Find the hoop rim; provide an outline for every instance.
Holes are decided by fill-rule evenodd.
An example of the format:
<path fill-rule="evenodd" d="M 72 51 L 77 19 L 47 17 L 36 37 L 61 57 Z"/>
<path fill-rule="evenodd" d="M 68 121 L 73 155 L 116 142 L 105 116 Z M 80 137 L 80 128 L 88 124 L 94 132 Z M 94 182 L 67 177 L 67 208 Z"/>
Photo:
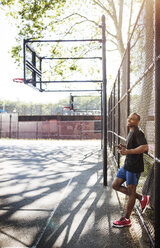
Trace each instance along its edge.
<path fill-rule="evenodd" d="M 65 106 L 62 108 L 70 109 L 70 107 L 69 106 Z"/>
<path fill-rule="evenodd" d="M 24 83 L 24 78 L 15 78 L 14 77 L 13 82 L 20 83 Z"/>

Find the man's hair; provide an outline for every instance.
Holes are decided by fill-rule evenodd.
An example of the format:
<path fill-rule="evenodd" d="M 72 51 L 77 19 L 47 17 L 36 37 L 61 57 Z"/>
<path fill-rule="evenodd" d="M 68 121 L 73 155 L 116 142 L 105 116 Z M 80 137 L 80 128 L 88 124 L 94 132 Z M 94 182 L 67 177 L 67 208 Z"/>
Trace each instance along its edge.
<path fill-rule="evenodd" d="M 138 121 L 140 121 L 140 115 L 136 113 L 131 113 L 136 116 Z"/>

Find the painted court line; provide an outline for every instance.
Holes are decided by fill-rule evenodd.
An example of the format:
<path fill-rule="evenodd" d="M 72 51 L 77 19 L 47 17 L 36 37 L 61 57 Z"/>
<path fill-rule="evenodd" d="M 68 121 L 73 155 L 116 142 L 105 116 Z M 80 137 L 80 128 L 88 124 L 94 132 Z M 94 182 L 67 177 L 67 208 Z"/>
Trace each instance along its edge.
<path fill-rule="evenodd" d="M 68 189 L 68 188 L 70 185 L 73 179 L 74 178 L 77 171 L 76 169 L 72 171 L 74 172 L 74 173 L 72 177 L 67 184 L 64 190 L 60 200 L 59 203 L 58 202 L 56 208 L 54 208 L 49 217 L 45 226 L 40 233 L 38 238 L 37 239 L 35 243 L 31 248 L 36 248 L 44 234 L 54 214 L 62 201 L 64 196 L 66 193 Z M 86 155 L 85 153 L 84 158 Z"/>
<path fill-rule="evenodd" d="M 55 212 L 62 201 L 64 196 L 67 191 L 67 190 L 71 183 L 74 177 L 74 175 L 69 181 L 64 190 L 60 200 L 56 207 L 51 213 L 49 217 L 45 226 L 39 235 L 39 236 L 36 242 L 31 248 L 36 248 L 45 232 Z"/>
<path fill-rule="evenodd" d="M 51 220 L 54 215 L 55 212 L 59 206 L 63 199 L 63 198 L 67 191 L 69 186 L 70 186 L 71 183 L 73 179 L 74 178 L 77 171 L 78 170 L 72 170 L 74 171 L 74 175 L 72 177 L 69 181 L 64 190 L 60 200 L 56 207 L 51 213 L 49 217 L 45 226 L 40 233 L 38 238 L 37 239 L 35 243 L 31 248 L 36 248 L 39 243 L 41 240 Z M 84 155 L 83 159 L 84 159 L 85 159 L 86 155 L 88 155 L 88 153 Z M 91 157 L 94 153 L 91 153 L 93 154 L 90 154 Z M 83 160 L 81 162 L 82 163 Z"/>

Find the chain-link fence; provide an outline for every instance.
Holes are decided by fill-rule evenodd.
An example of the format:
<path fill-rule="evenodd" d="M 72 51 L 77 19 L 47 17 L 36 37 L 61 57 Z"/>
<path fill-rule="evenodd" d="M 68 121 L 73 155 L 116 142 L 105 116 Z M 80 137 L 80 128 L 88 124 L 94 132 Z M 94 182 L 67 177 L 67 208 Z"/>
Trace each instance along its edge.
<path fill-rule="evenodd" d="M 149 154 L 144 156 L 145 165 L 145 169 L 139 182 L 138 192 L 151 195 L 151 208 L 146 211 L 145 215 L 143 215 L 143 220 L 145 220 L 146 229 L 150 237 L 151 243 L 154 244 L 155 234 L 154 235 L 155 210 L 154 177 L 155 148 L 155 69 L 155 55 L 154 51 L 155 37 L 154 26 L 155 24 L 154 19 L 155 8 L 154 1 L 150 0 L 145 0 L 143 3 L 140 11 L 125 53 L 116 78 L 109 98 L 108 107 L 108 136 L 109 146 L 113 152 L 116 162 L 117 168 L 123 164 L 123 157 L 121 157 L 115 148 L 115 144 L 124 143 L 128 132 L 127 123 L 127 118 L 130 113 L 136 112 L 141 116 L 140 127 L 144 132 L 148 142 L 149 148 Z"/>

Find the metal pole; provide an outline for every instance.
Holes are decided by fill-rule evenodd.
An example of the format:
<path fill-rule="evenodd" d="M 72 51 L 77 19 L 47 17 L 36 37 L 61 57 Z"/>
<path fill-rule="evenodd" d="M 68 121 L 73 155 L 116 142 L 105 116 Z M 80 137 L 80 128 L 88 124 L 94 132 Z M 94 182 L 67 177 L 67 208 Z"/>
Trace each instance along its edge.
<path fill-rule="evenodd" d="M 24 38 L 23 43 L 23 54 L 24 64 L 23 62 L 24 69 L 23 67 L 24 71 L 24 83 L 26 83 L 26 41 Z"/>
<path fill-rule="evenodd" d="M 120 135 L 120 101 L 119 103 L 120 97 L 120 69 L 118 72 L 118 135 Z M 120 153 L 118 153 L 118 168 L 120 168 Z M 118 145 L 120 143 L 120 139 L 118 136 Z"/>
<path fill-rule="evenodd" d="M 83 39 L 75 40 L 37 40 L 29 39 L 27 40 L 26 38 L 26 42 L 29 43 L 45 42 L 43 43 L 47 42 L 45 43 L 54 42 L 59 42 L 57 43 L 64 42 L 92 42 L 97 41 L 98 42 L 102 42 L 102 40 L 100 39 L 85 39 L 81 40 Z"/>
<path fill-rule="evenodd" d="M 107 82 L 106 77 L 106 45 L 105 28 L 106 30 L 105 21 L 105 17 L 103 14 L 102 19 L 102 59 L 103 77 L 103 112 L 103 182 L 104 186 L 107 186 L 107 116 L 106 95 L 106 86 Z"/>
<path fill-rule="evenodd" d="M 160 125 L 160 112 L 159 108 L 160 104 L 160 82 L 159 84 L 160 76 L 160 61 L 156 59 L 160 54 L 160 0 L 155 0 L 155 157 L 160 158 L 160 133 L 159 129 Z M 155 248 L 159 248 L 160 246 L 160 163 L 159 163 L 155 161 L 154 173 L 155 179 Z"/>
<path fill-rule="evenodd" d="M 109 107 L 110 110 L 109 115 L 109 120 L 108 118 L 109 121 L 110 126 L 109 124 L 109 130 L 112 130 L 112 110 L 111 112 L 112 106 L 112 93 L 110 96 Z M 109 144 L 111 150 L 112 144 L 112 133 L 109 133 Z"/>
<path fill-rule="evenodd" d="M 34 69 L 32 72 L 33 86 L 36 87 L 36 72 Z M 36 69 L 36 54 L 34 51 L 32 54 L 32 64 Z"/>
<path fill-rule="evenodd" d="M 60 80 L 57 80 L 53 81 L 40 81 L 42 82 L 38 81 L 32 81 L 37 84 L 44 83 L 52 84 L 53 82 L 53 84 L 58 83 L 58 84 L 63 83 L 100 83 L 104 81 L 100 80 L 62 80 L 64 81 Z"/>
<path fill-rule="evenodd" d="M 42 75 L 41 73 L 40 80 L 40 91 L 42 91 Z M 42 58 L 40 58 L 40 70 L 42 73 Z"/>
<path fill-rule="evenodd" d="M 69 90 L 43 90 L 42 88 L 42 92 L 101 92 L 101 89 L 93 90 L 92 89 L 88 90 L 71 90 L 73 89 Z M 36 88 L 35 88 L 36 87 L 30 86 L 32 87 L 35 89 L 40 90 Z"/>
<path fill-rule="evenodd" d="M 129 91 L 130 87 L 130 42 L 128 42 L 127 49 L 127 117 L 129 116 L 130 112 L 130 95 Z M 129 131 L 129 130 L 128 126 L 126 132 L 127 135 Z"/>
<path fill-rule="evenodd" d="M 114 96 L 113 97 L 113 103 L 114 107 L 113 114 L 113 131 L 116 132 L 115 127 L 115 89 L 116 83 L 114 83 L 113 92 Z M 113 153 L 115 157 L 115 150 L 116 152 L 115 148 L 114 143 L 115 145 L 115 134 L 113 137 Z"/>
<path fill-rule="evenodd" d="M 110 95 L 108 102 L 108 121 L 107 119 L 108 123 L 108 128 L 107 126 L 108 130 L 111 130 L 110 119 L 111 119 L 110 116 L 110 111 L 111 107 L 110 109 L 111 96 Z M 107 133 L 108 137 L 107 135 L 108 140 L 108 144 L 110 148 L 110 134 L 108 131 Z"/>
<path fill-rule="evenodd" d="M 59 58 L 55 57 L 57 58 L 52 57 L 54 58 L 50 57 L 42 57 L 42 59 L 47 60 L 90 60 L 95 59 L 93 60 L 98 59 L 102 60 L 102 57 L 61 57 Z"/>
<path fill-rule="evenodd" d="M 130 113 L 130 94 L 128 90 L 130 89 L 130 42 L 128 42 L 127 51 L 127 118 Z"/>
<path fill-rule="evenodd" d="M 101 85 L 101 148 L 103 151 L 103 103 L 102 96 L 103 98 L 102 89 L 102 83 Z"/>
<path fill-rule="evenodd" d="M 113 116 L 112 115 L 113 101 L 112 93 L 113 89 L 112 88 L 110 99 L 110 128 L 111 126 L 110 130 L 113 131 L 113 122 L 112 118 Z M 110 139 L 110 148 L 112 149 L 113 135 L 111 132 Z"/>

